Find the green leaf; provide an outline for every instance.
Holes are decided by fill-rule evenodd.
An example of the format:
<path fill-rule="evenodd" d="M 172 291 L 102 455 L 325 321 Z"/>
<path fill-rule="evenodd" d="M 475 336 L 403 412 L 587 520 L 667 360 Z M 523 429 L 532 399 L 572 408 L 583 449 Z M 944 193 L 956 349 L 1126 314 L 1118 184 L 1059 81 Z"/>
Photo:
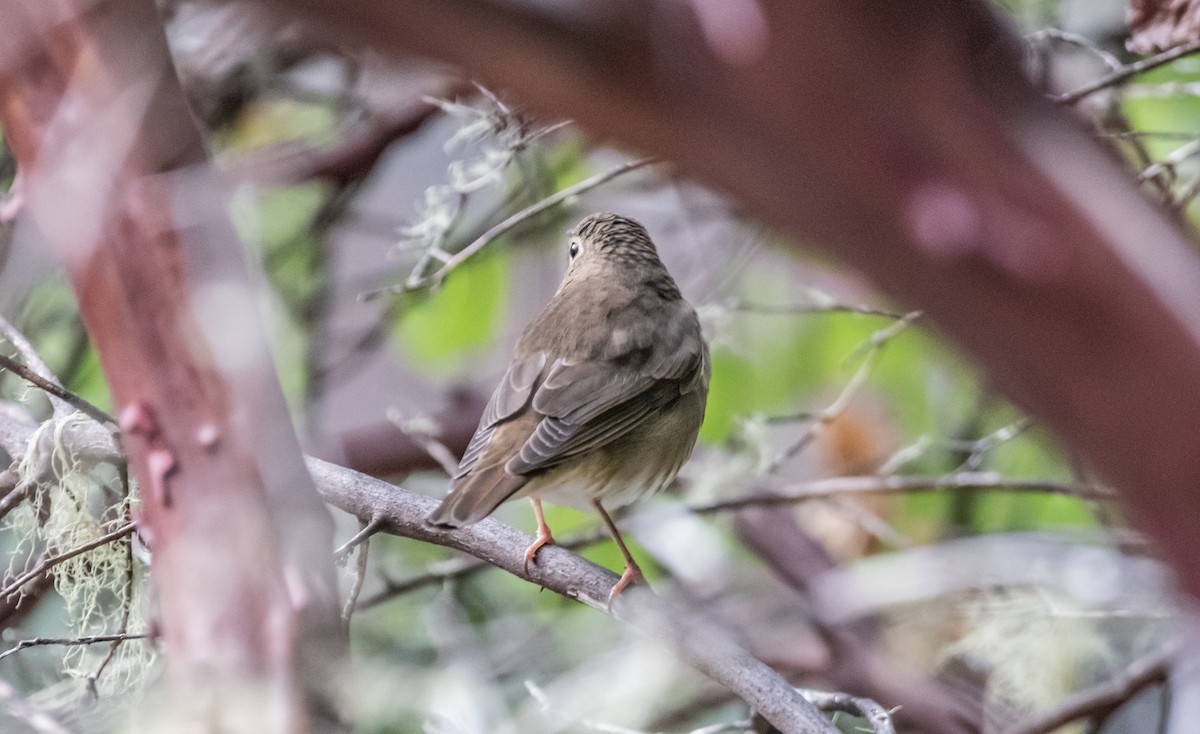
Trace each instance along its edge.
<path fill-rule="evenodd" d="M 490 346 L 507 308 L 511 256 L 499 242 L 487 251 L 469 260 L 453 272 L 439 291 L 416 296 L 411 305 L 401 310 L 395 332 L 402 354 L 413 368 L 435 375 L 444 376 L 447 371 L 461 371 L 466 365 L 468 358 Z"/>

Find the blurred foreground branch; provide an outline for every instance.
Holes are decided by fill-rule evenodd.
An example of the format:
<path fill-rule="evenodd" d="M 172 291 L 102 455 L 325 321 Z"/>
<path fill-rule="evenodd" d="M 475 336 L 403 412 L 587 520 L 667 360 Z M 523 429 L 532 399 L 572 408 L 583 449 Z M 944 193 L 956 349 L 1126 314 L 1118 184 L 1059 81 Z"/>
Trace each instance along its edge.
<path fill-rule="evenodd" d="M 817 241 L 904 304 L 920 309 L 970 356 L 1000 391 L 1057 433 L 1120 491 L 1136 521 L 1158 541 L 1185 589 L 1200 597 L 1200 553 L 1191 519 L 1200 515 L 1200 456 L 1192 444 L 1200 423 L 1200 263 L 1175 221 L 1143 199 L 1130 175 L 1087 138 L 1086 131 L 1024 78 L 1024 43 L 983 1 L 963 0 L 880 5 L 869 0 L 735 3 L 733 24 L 706 25 L 687 2 L 531 4 L 491 0 L 421 0 L 385 5 L 367 0 L 262 1 L 318 20 L 322 29 L 396 55 L 415 53 L 450 61 L 547 113 L 679 164 L 683 170 L 737 196 L 749 212 L 805 241 Z"/>
<path fill-rule="evenodd" d="M 119 412 L 123 446 L 140 487 L 138 530 L 153 553 L 156 602 L 175 700 L 174 723 L 201 721 L 227 731 L 288 732 L 336 729 L 328 704 L 329 671 L 344 652 L 332 558 L 332 520 L 308 478 L 256 313 L 243 256 L 203 139 L 178 83 L 157 8 L 148 0 L 115 3 L 41 0 L 6 4 L 0 44 L 0 125 L 20 169 L 25 204 L 20 215 L 63 262 Z M 48 559 L 2 591 L 5 595 L 60 560 L 66 555 Z M 127 525 L 97 540 L 105 543 L 133 530 Z M 78 404 L 100 421 L 108 416 Z"/>

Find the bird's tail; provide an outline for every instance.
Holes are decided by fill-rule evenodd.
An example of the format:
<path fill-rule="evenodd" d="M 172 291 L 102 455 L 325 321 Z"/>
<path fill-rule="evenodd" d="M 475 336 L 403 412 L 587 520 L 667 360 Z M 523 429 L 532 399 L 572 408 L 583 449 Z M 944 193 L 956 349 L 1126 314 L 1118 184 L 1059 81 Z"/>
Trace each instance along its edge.
<path fill-rule="evenodd" d="M 489 515 L 503 502 L 511 497 L 528 481 L 527 477 L 509 474 L 502 463 L 492 466 L 474 468 L 470 473 L 453 483 L 450 492 L 438 507 L 427 517 L 426 522 L 435 526 L 456 528 L 476 523 Z"/>

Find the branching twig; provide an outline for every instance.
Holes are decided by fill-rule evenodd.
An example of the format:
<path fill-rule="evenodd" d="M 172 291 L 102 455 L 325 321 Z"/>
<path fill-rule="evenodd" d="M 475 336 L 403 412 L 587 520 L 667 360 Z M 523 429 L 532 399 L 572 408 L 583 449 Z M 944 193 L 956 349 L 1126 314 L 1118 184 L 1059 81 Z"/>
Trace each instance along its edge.
<path fill-rule="evenodd" d="M 55 382 L 42 376 L 30 368 L 5 355 L 0 355 L 0 367 L 9 371 L 49 394 L 62 400 L 81 412 L 101 423 L 115 423 L 115 419 L 107 413 L 85 399 L 59 385 Z"/>
<path fill-rule="evenodd" d="M 827 712 L 843 712 L 865 719 L 871 724 L 872 730 L 875 734 L 896 734 L 890 712 L 871 699 L 855 697 L 845 693 L 808 690 L 801 689 L 801 694 L 820 709 Z"/>
<path fill-rule="evenodd" d="M 1046 28 L 1027 34 L 1026 38 L 1031 41 L 1035 41 L 1043 39 L 1053 39 L 1082 49 L 1092 54 L 1108 67 L 1110 71 L 1116 72 L 1123 68 L 1121 61 L 1116 57 L 1101 47 L 1091 39 L 1082 35 L 1056 28 Z"/>
<path fill-rule="evenodd" d="M 434 272 L 417 280 L 361 294 L 359 299 L 366 300 L 390 293 L 397 294 L 425 288 L 440 283 L 455 269 L 492 242 L 519 224 L 574 196 L 584 193 L 626 173 L 660 161 L 658 157 L 648 157 L 625 163 L 566 188 L 516 213 L 489 229 L 461 250 L 446 259 L 442 266 Z"/>
<path fill-rule="evenodd" d="M 848 304 L 833 302 L 823 303 L 777 304 L 763 304 L 735 298 L 725 302 L 724 307 L 730 310 L 772 315 L 842 313 L 875 316 L 897 320 L 906 318 L 906 314 L 871 307 L 859 304 Z"/>
<path fill-rule="evenodd" d="M 358 545 L 358 551 L 355 568 L 350 591 L 343 607 L 341 616 L 343 623 L 348 626 L 351 618 L 357 607 L 358 598 L 361 592 L 367 569 L 369 546 L 369 535 L 365 535 Z M 362 535 L 374 524 L 381 523 L 381 519 L 377 516 L 366 522 L 360 522 L 361 529 L 358 535 Z"/>
<path fill-rule="evenodd" d="M 844 412 L 853 398 L 864 384 L 879 355 L 881 347 L 906 329 L 922 314 L 918 310 L 905 315 L 894 324 L 873 334 L 865 347 L 868 351 L 866 357 L 850 380 L 832 403 L 814 416 L 811 422 L 801 436 L 783 449 L 770 463 L 765 470 L 765 474 L 773 474 L 805 448 L 830 424 Z"/>
<path fill-rule="evenodd" d="M 1096 92 L 1122 83 L 1134 77 L 1173 62 L 1186 56 L 1200 52 L 1200 39 L 1141 60 L 1131 64 L 1069 92 L 1056 96 L 1055 100 L 1066 105 L 1071 105 Z"/>
<path fill-rule="evenodd" d="M 370 518 L 366 521 L 360 524 L 360 530 L 353 536 L 339 547 L 334 553 L 336 563 L 340 564 L 344 563 L 349 554 L 354 548 L 368 540 L 371 536 L 380 531 L 385 519 L 377 515 Z"/>
<path fill-rule="evenodd" d="M 1067 724 L 1081 719 L 1105 716 L 1149 686 L 1165 682 L 1169 674 L 1176 652 L 1173 648 L 1152 654 L 1134 661 L 1114 678 L 1074 694 L 1054 708 L 1009 730 L 1006 734 L 1048 734 Z"/>

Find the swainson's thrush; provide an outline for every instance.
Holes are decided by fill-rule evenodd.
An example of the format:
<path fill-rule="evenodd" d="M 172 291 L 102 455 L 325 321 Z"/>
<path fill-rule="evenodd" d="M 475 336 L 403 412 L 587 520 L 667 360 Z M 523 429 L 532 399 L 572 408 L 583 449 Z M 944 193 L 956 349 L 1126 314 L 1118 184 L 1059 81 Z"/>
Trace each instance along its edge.
<path fill-rule="evenodd" d="M 434 525 L 458 527 L 480 521 L 508 498 L 530 497 L 538 523 L 537 539 L 525 552 L 526 572 L 539 547 L 554 541 L 542 513 L 541 499 L 577 507 L 590 505 L 600 513 L 625 558 L 625 571 L 609 595 L 610 604 L 628 584 L 642 580 L 641 572 L 605 509 L 623 506 L 670 484 L 693 449 L 705 410 L 711 365 L 697 316 L 662 263 L 644 226 L 633 220 L 607 212 L 587 216 L 570 232 L 568 269 L 553 299 L 521 335 L 511 363 L 486 408 L 478 428 L 463 457 L 447 497 L 428 519 Z"/>

